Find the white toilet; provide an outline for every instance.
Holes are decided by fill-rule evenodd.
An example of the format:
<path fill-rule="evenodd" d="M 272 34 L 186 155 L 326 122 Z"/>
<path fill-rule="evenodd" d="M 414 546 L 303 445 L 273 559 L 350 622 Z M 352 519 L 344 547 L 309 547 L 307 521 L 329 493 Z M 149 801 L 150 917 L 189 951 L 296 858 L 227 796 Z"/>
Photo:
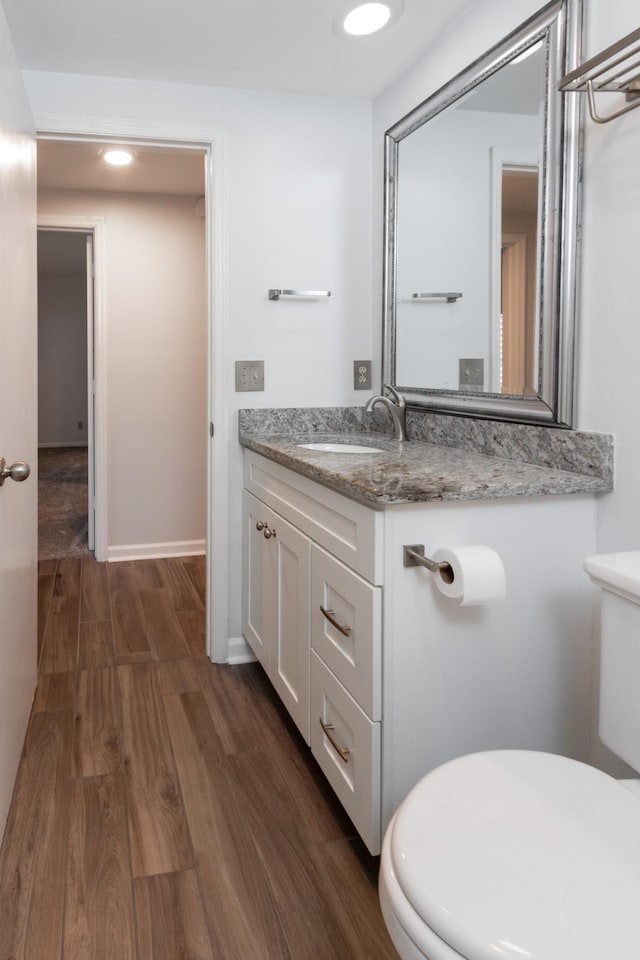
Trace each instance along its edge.
<path fill-rule="evenodd" d="M 415 786 L 390 821 L 383 844 L 379 883 L 382 912 L 395 947 L 403 960 L 616 960 L 640 957 L 640 780 L 619 781 L 590 766 L 556 755 L 529 751 L 505 750 L 465 755 L 434 770 Z M 602 588 L 602 651 L 600 735 L 606 745 L 640 772 L 640 555 L 639 551 L 587 558 L 584 565 L 592 580 Z"/>

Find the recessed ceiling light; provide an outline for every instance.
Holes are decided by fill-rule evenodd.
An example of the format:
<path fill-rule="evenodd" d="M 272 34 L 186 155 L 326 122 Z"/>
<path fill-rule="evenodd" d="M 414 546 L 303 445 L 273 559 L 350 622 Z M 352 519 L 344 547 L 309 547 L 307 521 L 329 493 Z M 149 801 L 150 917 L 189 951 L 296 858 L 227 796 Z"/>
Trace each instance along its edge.
<path fill-rule="evenodd" d="M 102 155 L 105 162 L 115 166 L 125 166 L 131 163 L 134 157 L 132 152 L 122 149 L 110 149 L 105 151 Z"/>
<path fill-rule="evenodd" d="M 404 6 L 403 0 L 379 0 L 379 2 L 370 2 L 362 3 L 357 0 L 338 0 L 332 21 L 334 32 L 339 36 L 351 38 L 356 37 L 365 37 L 389 26 L 397 20 L 403 12 Z"/>
<path fill-rule="evenodd" d="M 344 29 L 348 34 L 356 36 L 364 36 L 378 31 L 388 23 L 391 15 L 391 9 L 386 3 L 376 2 L 368 2 L 360 5 L 351 10 L 345 17 L 343 23 Z"/>

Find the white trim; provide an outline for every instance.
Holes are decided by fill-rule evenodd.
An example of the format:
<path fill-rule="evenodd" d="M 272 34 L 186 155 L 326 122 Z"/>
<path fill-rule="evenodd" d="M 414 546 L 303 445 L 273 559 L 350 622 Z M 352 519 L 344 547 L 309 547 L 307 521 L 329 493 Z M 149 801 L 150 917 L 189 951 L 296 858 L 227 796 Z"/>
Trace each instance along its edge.
<path fill-rule="evenodd" d="M 502 169 L 534 169 L 540 174 L 541 162 L 539 151 L 533 148 L 494 146 L 489 147 L 491 175 L 490 247 L 489 341 L 489 357 L 486 389 L 491 393 L 500 393 L 500 354 L 501 340 L 500 336 L 501 294 L 502 200 Z M 537 226 L 538 248 L 537 261 L 539 265 L 539 244 L 541 221 L 541 184 L 542 178 L 539 174 L 538 191 L 538 219 Z M 536 302 L 535 317 L 538 318 L 538 298 L 539 282 L 536 282 Z M 535 370 L 539 369 L 536 356 Z"/>
<path fill-rule="evenodd" d="M 140 138 L 172 142 L 173 146 L 202 144 L 209 152 L 206 167 L 207 229 L 209 308 L 208 312 L 209 420 L 215 423 L 215 433 L 211 442 L 208 462 L 207 585 L 207 646 L 210 659 L 224 663 L 228 657 L 229 581 L 228 561 L 229 549 L 229 497 L 227 469 L 229 424 L 228 403 L 228 316 L 227 263 L 228 221 L 227 190 L 228 166 L 228 129 L 222 126 L 136 120 L 122 118 L 36 113 L 33 118 L 39 135 L 58 136 L 63 139 L 98 138 Z"/>
<path fill-rule="evenodd" d="M 202 556 L 206 554 L 206 540 L 196 540 L 194 541 L 183 541 L 160 543 L 140 544 L 109 546 L 107 560 L 113 562 L 146 559 L 158 559 L 189 556 Z"/>
<path fill-rule="evenodd" d="M 107 559 L 108 502 L 107 493 L 107 361 L 105 255 L 105 217 L 96 217 L 59 214 L 39 214 L 37 218 L 37 229 L 65 230 L 89 233 L 93 235 L 93 252 L 95 268 L 94 285 L 93 334 L 95 396 L 94 448 L 93 452 L 95 476 L 94 548 L 96 560 L 103 561 Z"/>
<path fill-rule="evenodd" d="M 227 646 L 227 653 L 226 662 L 229 664 L 237 664 L 255 662 L 256 658 L 243 636 L 235 638 L 229 638 Z"/>
<path fill-rule="evenodd" d="M 88 458 L 87 470 L 88 488 L 88 530 L 87 545 L 90 552 L 96 553 L 95 542 L 96 510 L 95 497 L 96 484 L 95 479 L 95 457 L 96 387 L 95 368 L 96 364 L 95 351 L 95 280 L 94 232 L 85 235 L 86 297 L 87 329 L 87 355 L 86 359 L 87 381 L 87 422 Z"/>

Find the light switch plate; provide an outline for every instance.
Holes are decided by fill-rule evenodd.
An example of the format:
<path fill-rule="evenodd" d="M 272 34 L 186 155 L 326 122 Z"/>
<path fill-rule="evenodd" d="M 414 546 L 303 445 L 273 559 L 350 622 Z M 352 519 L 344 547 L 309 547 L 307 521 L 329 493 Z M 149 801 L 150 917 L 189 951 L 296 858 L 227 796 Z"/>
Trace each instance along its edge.
<path fill-rule="evenodd" d="M 264 361 L 236 361 L 235 366 L 236 392 L 260 391 L 264 391 Z"/>
<path fill-rule="evenodd" d="M 371 388 L 371 360 L 359 360 L 354 362 L 354 390 L 367 390 Z"/>

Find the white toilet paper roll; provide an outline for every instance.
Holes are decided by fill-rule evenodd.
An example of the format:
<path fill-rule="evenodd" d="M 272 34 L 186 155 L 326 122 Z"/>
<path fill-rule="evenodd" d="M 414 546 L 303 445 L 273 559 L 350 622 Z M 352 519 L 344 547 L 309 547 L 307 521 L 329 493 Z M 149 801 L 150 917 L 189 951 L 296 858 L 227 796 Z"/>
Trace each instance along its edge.
<path fill-rule="evenodd" d="M 440 572 L 435 574 L 437 587 L 442 594 L 450 598 L 458 600 L 461 605 L 486 604 L 504 599 L 506 595 L 505 571 L 499 554 L 491 548 L 479 545 L 451 548 L 444 548 L 436 550 L 433 556 L 434 561 L 448 563 L 453 573 L 453 579 L 450 583 Z"/>

